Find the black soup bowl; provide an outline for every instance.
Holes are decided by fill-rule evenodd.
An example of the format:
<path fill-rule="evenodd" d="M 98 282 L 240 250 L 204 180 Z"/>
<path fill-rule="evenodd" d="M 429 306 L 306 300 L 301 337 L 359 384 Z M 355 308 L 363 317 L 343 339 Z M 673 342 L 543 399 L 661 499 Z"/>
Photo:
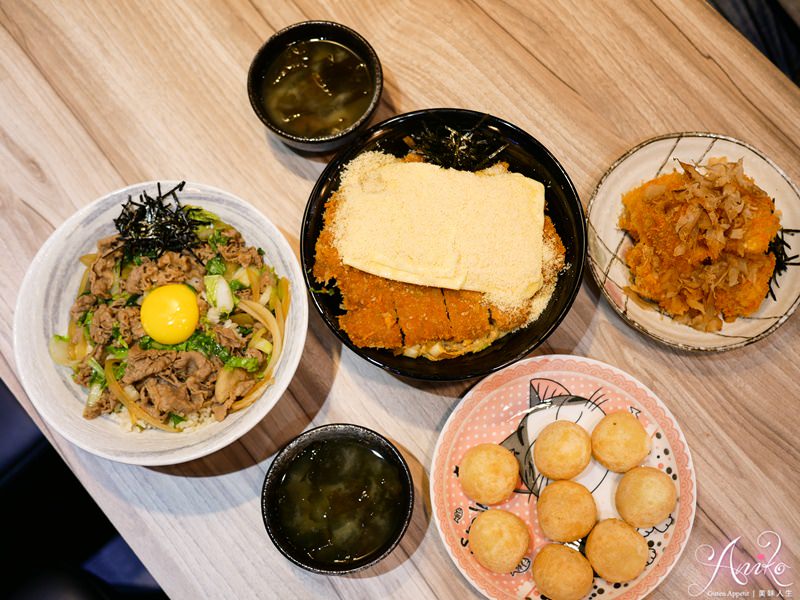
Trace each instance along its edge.
<path fill-rule="evenodd" d="M 336 155 L 319 177 L 307 203 L 301 230 L 301 262 L 312 302 L 328 326 L 344 344 L 364 359 L 395 374 L 419 380 L 453 381 L 482 376 L 500 369 L 522 358 L 544 342 L 566 316 L 580 288 L 587 245 L 583 207 L 573 184 L 563 167 L 547 148 L 525 131 L 495 116 L 463 109 L 439 108 L 406 113 L 381 122 L 363 133 L 348 147 Z M 338 324 L 342 299 L 334 284 L 323 290 L 313 275 L 316 242 L 322 229 L 326 202 L 340 185 L 340 177 L 347 164 L 365 151 L 381 151 L 400 157 L 410 152 L 411 144 L 425 147 L 428 157 L 441 157 L 441 165 L 473 171 L 488 167 L 500 161 L 507 162 L 509 170 L 540 181 L 545 187 L 546 213 L 551 219 L 566 249 L 566 267 L 559 275 L 555 291 L 546 308 L 534 322 L 495 341 L 482 351 L 438 361 L 395 355 L 389 350 L 356 347 Z M 454 153 L 462 158 L 452 159 Z"/>
<path fill-rule="evenodd" d="M 383 78 L 381 64 L 375 50 L 359 33 L 339 23 L 328 21 L 303 21 L 289 26 L 277 32 L 266 41 L 256 54 L 249 69 L 247 83 L 249 99 L 253 110 L 270 132 L 287 145 L 297 150 L 309 152 L 331 152 L 347 144 L 367 127 L 378 105 L 383 87 Z M 349 107 L 358 113 L 349 114 L 350 120 L 332 131 L 320 130 L 310 133 L 293 131 L 267 110 L 268 96 L 276 93 L 267 78 L 272 66 L 285 57 L 290 47 L 300 52 L 284 70 L 280 77 L 299 77 L 284 80 L 302 84 L 309 87 L 287 89 L 282 101 L 291 104 L 290 108 L 298 114 L 308 111 L 302 104 L 317 96 L 319 115 L 342 114 L 341 101 L 353 102 L 356 95 L 361 99 Z M 298 50 L 301 44 L 310 44 L 318 42 L 327 42 L 343 47 L 352 54 L 341 62 L 334 60 L 334 55 L 339 56 L 342 48 L 335 52 L 316 55 L 308 46 L 302 53 Z M 318 88 L 323 88 L 326 94 L 321 94 Z M 355 61 L 348 65 L 347 60 Z"/>
<path fill-rule="evenodd" d="M 267 472 L 262 491 L 262 516 L 269 536 L 280 552 L 293 563 L 314 573 L 340 575 L 363 570 L 381 561 L 396 547 L 405 533 L 412 517 L 414 500 L 413 481 L 406 461 L 394 445 L 375 431 L 355 424 L 329 424 L 304 432 L 286 445 L 275 457 Z"/>

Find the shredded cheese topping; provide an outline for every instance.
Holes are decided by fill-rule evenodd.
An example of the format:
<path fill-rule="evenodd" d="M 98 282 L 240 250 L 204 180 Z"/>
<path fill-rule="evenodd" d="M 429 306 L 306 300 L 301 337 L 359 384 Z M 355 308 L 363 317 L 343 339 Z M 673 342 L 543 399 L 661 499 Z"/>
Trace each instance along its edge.
<path fill-rule="evenodd" d="M 476 173 L 447 169 L 420 162 L 410 162 L 379 152 L 369 152 L 360 155 L 350 163 L 343 175 L 339 191 L 343 199 L 333 226 L 334 242 L 344 264 L 381 277 L 419 285 L 484 292 L 489 301 L 508 309 L 518 308 L 534 295 L 543 285 L 542 268 L 544 208 L 544 185 L 517 173 L 510 173 L 501 165 Z"/>

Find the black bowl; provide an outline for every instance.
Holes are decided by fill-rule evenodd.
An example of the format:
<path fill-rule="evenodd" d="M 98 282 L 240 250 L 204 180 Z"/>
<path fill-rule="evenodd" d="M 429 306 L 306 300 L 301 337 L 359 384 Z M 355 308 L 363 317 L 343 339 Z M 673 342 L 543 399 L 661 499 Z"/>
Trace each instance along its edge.
<path fill-rule="evenodd" d="M 413 480 L 406 461 L 396 447 L 384 437 L 372 430 L 355 424 L 328 424 L 305 432 L 291 441 L 276 455 L 267 472 L 262 489 L 261 505 L 264 524 L 271 539 L 280 552 L 293 563 L 312 572 L 323 574 L 345 574 L 365 569 L 377 563 L 388 555 L 399 543 L 406 531 L 412 517 L 414 500 Z M 352 562 L 335 564 L 314 560 L 307 554 L 295 548 L 287 538 L 278 515 L 277 496 L 278 486 L 290 465 L 305 448 L 315 441 L 335 440 L 356 441 L 378 452 L 398 469 L 402 485 L 401 502 L 403 512 L 392 537 L 388 539 L 384 545 L 366 556 Z"/>
<path fill-rule="evenodd" d="M 583 209 L 573 183 L 559 162 L 541 143 L 521 129 L 499 118 L 482 113 L 460 109 L 439 108 L 412 112 L 393 117 L 365 131 L 353 144 L 336 155 L 319 177 L 306 206 L 301 233 L 301 260 L 307 286 L 311 292 L 312 302 L 330 328 L 346 346 L 370 362 L 398 375 L 424 380 L 455 381 L 486 375 L 524 357 L 548 338 L 569 311 L 580 287 L 586 251 L 586 235 Z M 338 187 L 343 168 L 360 153 L 374 149 L 402 157 L 410 150 L 405 138 L 434 140 L 460 132 L 468 132 L 466 143 L 475 149 L 474 157 L 457 164 L 443 164 L 467 170 L 478 170 L 500 161 L 508 162 L 509 170 L 538 180 L 545 185 L 546 209 L 565 247 L 567 267 L 559 276 L 555 292 L 547 306 L 535 322 L 501 338 L 480 352 L 438 361 L 394 355 L 391 351 L 356 347 L 338 325 L 338 316 L 342 314 L 340 294 L 314 292 L 320 288 L 312 273 L 316 241 L 322 228 L 325 202 Z M 444 155 L 448 151 L 445 147 L 440 149 Z"/>
<path fill-rule="evenodd" d="M 269 38 L 256 54 L 249 69 L 247 87 L 251 105 L 257 116 L 271 132 L 286 144 L 296 149 L 309 152 L 328 152 L 341 148 L 366 128 L 378 105 L 383 87 L 383 80 L 381 64 L 376 53 L 370 44 L 357 32 L 339 23 L 327 21 L 303 21 L 289 26 L 279 31 Z M 281 52 L 293 43 L 311 40 L 325 40 L 341 44 L 356 54 L 366 65 L 371 75 L 373 87 L 370 104 L 358 120 L 346 129 L 333 135 L 314 137 L 303 137 L 286 132 L 270 120 L 263 107 L 263 89 L 261 83 L 268 68 Z"/>

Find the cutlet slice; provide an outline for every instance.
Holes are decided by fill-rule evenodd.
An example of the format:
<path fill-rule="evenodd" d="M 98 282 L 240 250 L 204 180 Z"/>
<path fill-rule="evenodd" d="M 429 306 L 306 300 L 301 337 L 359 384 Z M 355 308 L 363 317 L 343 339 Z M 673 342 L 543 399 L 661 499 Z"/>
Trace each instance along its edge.
<path fill-rule="evenodd" d="M 339 324 L 343 331 L 347 334 L 354 344 L 360 347 L 370 347 L 392 349 L 400 349 L 403 345 L 403 340 L 400 328 L 397 321 L 397 317 L 393 309 L 389 310 L 373 305 L 351 310 L 339 317 Z"/>
<path fill-rule="evenodd" d="M 453 338 L 441 288 L 437 288 L 407 284 L 399 284 L 394 296 L 399 325 L 403 333 L 406 347 L 434 340 L 449 340 Z"/>
<path fill-rule="evenodd" d="M 444 289 L 443 293 L 453 339 L 458 340 L 473 340 L 488 335 L 491 330 L 489 309 L 482 301 L 483 296 L 480 292 Z"/>
<path fill-rule="evenodd" d="M 344 310 L 351 310 L 363 307 L 377 306 L 386 311 L 394 312 L 394 306 L 395 282 L 342 264 L 337 274 L 337 285 L 342 293 Z"/>
<path fill-rule="evenodd" d="M 517 309 L 512 311 L 504 310 L 491 303 L 489 308 L 492 321 L 496 328 L 503 332 L 511 331 L 520 327 L 526 323 L 528 319 L 528 311 L 523 309 Z"/>
<path fill-rule="evenodd" d="M 318 282 L 324 283 L 336 278 L 338 273 L 343 266 L 339 255 L 333 244 L 333 235 L 330 229 L 323 229 L 318 238 L 315 247 L 315 259 L 313 269 L 313 275 Z"/>

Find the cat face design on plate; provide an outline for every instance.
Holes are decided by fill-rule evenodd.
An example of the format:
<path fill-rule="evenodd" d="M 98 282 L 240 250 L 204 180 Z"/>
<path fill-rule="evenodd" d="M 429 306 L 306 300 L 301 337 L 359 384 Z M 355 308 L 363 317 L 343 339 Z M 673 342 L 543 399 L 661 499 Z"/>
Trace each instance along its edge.
<path fill-rule="evenodd" d="M 573 394 L 562 384 L 555 380 L 544 378 L 536 378 L 529 381 L 529 408 L 520 414 L 520 421 L 516 430 L 500 444 L 513 452 L 519 461 L 521 478 L 528 490 L 516 490 L 521 493 L 530 493 L 537 497 L 550 480 L 538 472 L 533 462 L 533 449 L 538 435 L 544 427 L 557 420 L 565 420 L 578 424 L 590 434 L 593 428 L 605 415 L 602 405 L 607 399 L 601 389 L 597 389 L 589 398 Z M 616 485 L 617 476 L 592 459 L 585 470 L 573 480 L 583 485 L 593 493 L 609 484 Z"/>

